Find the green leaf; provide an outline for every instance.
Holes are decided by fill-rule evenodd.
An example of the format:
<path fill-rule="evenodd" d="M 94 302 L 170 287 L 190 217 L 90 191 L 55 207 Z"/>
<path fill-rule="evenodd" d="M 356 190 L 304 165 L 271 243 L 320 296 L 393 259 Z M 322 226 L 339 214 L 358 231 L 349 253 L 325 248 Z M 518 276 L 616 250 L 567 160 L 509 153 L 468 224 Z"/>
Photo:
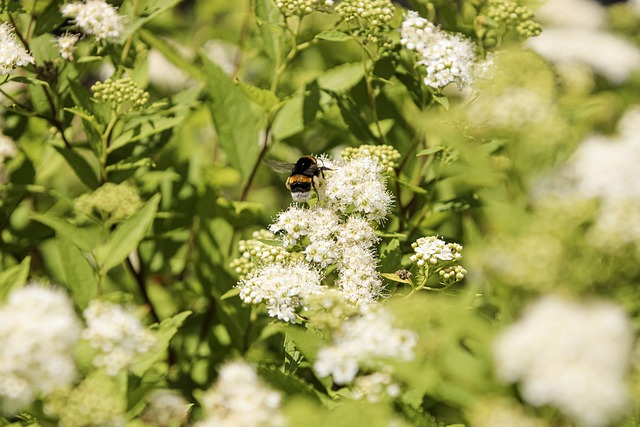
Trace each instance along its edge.
<path fill-rule="evenodd" d="M 232 288 L 223 294 L 220 298 L 222 300 L 223 300 L 235 297 L 239 295 L 240 294 L 240 290 L 238 288 L 234 287 L 235 288 Z"/>
<path fill-rule="evenodd" d="M 89 302 L 97 296 L 97 290 L 98 286 L 97 277 L 94 270 L 80 250 L 67 239 L 59 234 L 56 239 L 65 285 L 71 292 L 74 301 L 80 309 L 86 308 Z"/>
<path fill-rule="evenodd" d="M 126 259 L 129 254 L 137 247 L 142 240 L 146 232 L 153 222 L 158 206 L 160 195 L 156 194 L 147 202 L 142 207 L 137 213 L 119 225 L 111 235 L 106 243 L 98 247 L 95 251 L 96 261 L 101 270 L 103 275 L 112 268 L 116 266 Z"/>
<path fill-rule="evenodd" d="M 417 156 L 424 156 L 434 154 L 444 150 L 444 147 L 440 146 L 435 146 L 437 147 L 433 147 L 422 150 L 415 155 Z"/>
<path fill-rule="evenodd" d="M 255 15 L 257 19 L 257 30 L 259 35 L 258 40 L 262 41 L 262 49 L 271 61 L 275 61 L 278 54 L 278 47 L 280 40 L 278 35 L 283 30 L 277 25 L 281 15 L 280 11 L 272 0 L 254 0 L 253 2 Z"/>
<path fill-rule="evenodd" d="M 404 279 L 400 278 L 397 274 L 389 273 L 381 273 L 381 276 L 389 280 L 396 282 L 408 284 L 413 284 L 413 282 L 409 279 Z"/>
<path fill-rule="evenodd" d="M 272 92 L 268 90 L 260 88 L 246 83 L 236 79 L 235 82 L 238 86 L 249 99 L 254 102 L 262 108 L 265 112 L 269 112 L 275 108 L 281 102 L 279 98 Z"/>
<path fill-rule="evenodd" d="M 156 362 L 162 358 L 166 352 L 170 342 L 187 317 L 191 315 L 192 311 L 185 311 L 180 313 L 162 321 L 159 325 L 154 325 L 157 327 L 156 336 L 156 344 L 153 350 L 138 357 L 131 367 L 131 372 L 140 377 Z"/>
<path fill-rule="evenodd" d="M 142 29 L 137 33 L 144 42 L 152 48 L 160 52 L 163 56 L 177 67 L 187 73 L 192 77 L 200 81 L 205 81 L 205 76 L 201 69 L 194 64 L 193 61 L 182 56 L 176 48 L 166 40 L 157 36 L 152 32 L 146 29 Z"/>
<path fill-rule="evenodd" d="M 12 291 L 25 285 L 30 269 L 30 257 L 26 257 L 20 264 L 11 267 L 0 273 L 0 302 L 4 302 Z"/>
<path fill-rule="evenodd" d="M 58 234 L 70 240 L 80 249 L 84 251 L 90 252 L 94 246 L 94 242 L 85 230 L 71 223 L 66 219 L 54 213 L 49 212 L 44 214 L 33 213 L 30 217 L 34 220 L 44 224 L 51 228 Z"/>
<path fill-rule="evenodd" d="M 211 98 L 209 105 L 216 131 L 219 144 L 225 152 L 230 164 L 241 171 L 244 180 L 247 180 L 257 162 L 262 149 L 258 139 L 265 120 L 265 114 L 252 109 L 252 104 L 239 87 L 224 73 L 220 67 L 209 60 L 205 55 L 201 55 L 207 80 L 207 85 Z"/>
<path fill-rule="evenodd" d="M 398 238 L 394 238 L 387 243 L 382 250 L 380 254 L 381 262 L 380 270 L 386 272 L 396 271 L 401 268 L 401 258 L 402 256 L 400 248 L 400 243 Z"/>
<path fill-rule="evenodd" d="M 304 109 L 304 98 L 302 94 L 297 94 L 285 101 L 275 117 L 271 129 L 274 139 L 281 140 L 288 138 L 301 132 L 304 130 L 304 117 L 303 113 Z"/>
<path fill-rule="evenodd" d="M 155 18 L 162 13 L 170 9 L 180 2 L 180 0 L 154 0 L 153 2 L 149 2 L 146 7 L 142 12 L 140 18 L 130 23 L 127 27 L 123 36 L 123 38 L 127 38 L 137 30 L 147 23 Z"/>
<path fill-rule="evenodd" d="M 57 152 L 62 155 L 74 171 L 84 185 L 91 189 L 96 189 L 99 185 L 98 176 L 86 159 L 79 154 L 72 148 L 54 146 Z"/>
<path fill-rule="evenodd" d="M 444 107 L 444 109 L 448 111 L 449 109 L 449 101 L 447 97 L 441 95 L 435 94 L 434 93 L 433 98 L 436 102 Z"/>
<path fill-rule="evenodd" d="M 337 42 L 341 42 L 350 40 L 351 36 L 343 32 L 336 30 L 327 30 L 329 31 L 324 31 L 316 35 L 315 38 L 318 39 Z"/>
<path fill-rule="evenodd" d="M 427 190 L 410 182 L 405 179 L 392 177 L 391 179 L 392 179 L 398 182 L 399 185 L 415 193 L 422 194 L 427 194 L 428 192 Z"/>
<path fill-rule="evenodd" d="M 330 90 L 339 93 L 344 92 L 356 85 L 364 76 L 364 68 L 362 64 L 358 62 L 356 63 L 346 63 L 328 70 L 318 77 L 318 83 L 321 88 Z"/>
<path fill-rule="evenodd" d="M 48 32 L 58 27 L 64 20 L 60 10 L 61 2 L 55 0 L 50 2 L 47 6 L 37 18 L 35 27 L 34 32 L 34 37 Z"/>

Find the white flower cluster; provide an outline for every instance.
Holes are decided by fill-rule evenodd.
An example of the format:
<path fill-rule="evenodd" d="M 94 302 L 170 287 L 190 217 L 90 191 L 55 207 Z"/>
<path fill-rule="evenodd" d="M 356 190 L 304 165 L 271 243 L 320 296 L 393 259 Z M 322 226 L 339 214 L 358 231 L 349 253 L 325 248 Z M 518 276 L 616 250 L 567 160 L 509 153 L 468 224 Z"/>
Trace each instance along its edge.
<path fill-rule="evenodd" d="M 456 261 L 461 259 L 462 246 L 455 243 L 447 243 L 436 236 L 430 236 L 428 237 L 422 237 L 412 244 L 415 254 L 410 257 L 410 260 L 415 263 L 420 267 L 430 264 L 435 265 L 444 261 Z"/>
<path fill-rule="evenodd" d="M 267 307 L 269 316 L 277 318 L 286 322 L 296 323 L 296 312 L 300 307 L 305 308 L 305 301 L 309 296 L 321 293 L 324 288 L 321 284 L 322 277 L 321 273 L 310 265 L 301 261 L 283 264 L 277 263 L 265 265 L 249 277 L 239 282 L 237 286 L 240 291 L 240 297 L 246 304 L 258 304 L 264 302 Z"/>
<path fill-rule="evenodd" d="M 82 334 L 82 338 L 88 341 L 92 348 L 97 349 L 99 354 L 94 357 L 93 364 L 98 367 L 105 367 L 108 374 L 114 376 L 134 363 L 136 357 L 152 350 L 156 343 L 155 335 L 144 327 L 139 318 L 132 313 L 128 312 L 120 306 L 110 302 L 94 300 L 83 313 L 87 326 Z"/>
<path fill-rule="evenodd" d="M 5 135 L 0 131 L 0 169 L 2 164 L 6 158 L 14 157 L 17 153 L 17 149 L 14 141 L 9 137 Z"/>
<path fill-rule="evenodd" d="M 73 18 L 74 22 L 84 33 L 95 36 L 97 40 L 103 40 L 116 42 L 123 36 L 124 32 L 123 18 L 118 13 L 117 8 L 109 4 L 103 0 L 87 0 L 82 3 L 67 3 L 61 9 L 62 15 L 66 17 Z"/>
<path fill-rule="evenodd" d="M 242 361 L 228 362 L 220 368 L 219 375 L 215 385 L 204 394 L 202 402 L 203 407 L 208 416 L 205 420 L 196 423 L 194 427 L 259 427 L 263 426 L 276 427 L 284 424 L 284 418 L 280 412 L 281 396 L 278 392 L 270 389 L 261 381 L 253 367 Z"/>
<path fill-rule="evenodd" d="M 183 396 L 172 390 L 155 390 L 148 396 L 148 404 L 141 417 L 144 422 L 155 427 L 169 427 L 183 425 L 186 423 L 190 409 L 190 404 Z"/>
<path fill-rule="evenodd" d="M 408 11 L 402 24 L 401 37 L 401 44 L 416 53 L 418 65 L 426 67 L 426 74 L 424 81 L 425 85 L 437 89 L 441 89 L 452 83 L 456 83 L 459 89 L 466 87 L 471 83 L 476 59 L 476 52 L 473 43 L 459 34 L 445 32 L 424 18 L 419 17 L 418 13 L 414 11 Z"/>
<path fill-rule="evenodd" d="M 355 399 L 359 400 L 363 399 L 373 403 L 389 398 L 397 397 L 400 393 L 400 387 L 394 380 L 391 374 L 387 372 L 374 372 L 374 373 L 357 377 L 353 382 L 353 394 Z"/>
<path fill-rule="evenodd" d="M 12 74 L 16 66 L 24 66 L 34 63 L 34 59 L 21 43 L 15 33 L 13 26 L 9 23 L 5 22 L 0 25 L 0 75 Z"/>
<path fill-rule="evenodd" d="M 327 207 L 338 213 L 345 214 L 358 213 L 368 220 L 380 222 L 389 214 L 393 199 L 386 186 L 386 179 L 383 174 L 386 168 L 375 158 L 362 156 L 343 162 L 331 162 L 327 159 L 322 159 L 324 164 L 331 168 L 331 172 L 326 173 L 326 177 L 321 188 L 321 197 L 326 199 Z"/>
<path fill-rule="evenodd" d="M 77 48 L 76 44 L 80 37 L 78 34 L 66 33 L 57 38 L 56 41 L 59 50 L 60 56 L 64 59 L 68 61 L 73 61 L 73 55 Z"/>
<path fill-rule="evenodd" d="M 55 389 L 71 385 L 76 378 L 76 369 L 72 354 L 75 345 L 80 336 L 81 327 L 70 300 L 63 291 L 36 284 L 32 284 L 12 292 L 7 302 L 0 310 L 0 389 L 0 398 L 2 414 L 13 414 L 31 403 L 41 393 L 49 393 Z"/>
<path fill-rule="evenodd" d="M 640 106 L 629 110 L 618 126 L 618 137 L 591 136 L 581 143 L 571 158 L 545 182 L 538 186 L 536 197 L 546 202 L 545 196 L 552 196 L 564 202 L 574 200 L 595 199 L 599 201 L 599 211 L 595 224 L 588 236 L 594 246 L 615 250 L 627 244 L 634 244 L 640 249 L 640 188 L 637 184 L 640 180 L 640 171 L 637 166 L 640 161 L 640 135 L 637 131 L 640 117 Z"/>
<path fill-rule="evenodd" d="M 332 375 L 335 383 L 340 384 L 349 384 L 354 380 L 361 366 L 366 367 L 375 367 L 379 365 L 379 359 L 389 359 L 407 361 L 414 359 L 414 348 L 417 342 L 417 337 L 414 332 L 393 327 L 393 317 L 379 306 L 367 306 L 360 316 L 349 319 L 334 333 L 332 344 L 320 349 L 313 367 L 316 373 L 321 377 Z"/>
<path fill-rule="evenodd" d="M 519 321 L 505 330 L 496 340 L 494 349 L 497 374 L 503 380 L 510 383 L 519 382 L 521 395 L 529 403 L 536 406 L 554 405 L 582 426 L 606 426 L 624 411 L 628 398 L 625 375 L 628 368 L 633 336 L 630 324 L 624 312 L 615 305 L 604 302 L 596 302 L 584 305 L 554 296 L 548 296 L 541 299 L 528 309 Z"/>

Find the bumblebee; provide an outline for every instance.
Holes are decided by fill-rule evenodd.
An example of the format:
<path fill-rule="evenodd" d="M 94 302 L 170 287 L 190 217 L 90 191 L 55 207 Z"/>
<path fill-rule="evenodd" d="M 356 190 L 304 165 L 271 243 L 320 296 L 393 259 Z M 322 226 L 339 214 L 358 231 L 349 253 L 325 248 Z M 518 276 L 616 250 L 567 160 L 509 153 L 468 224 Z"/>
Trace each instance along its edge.
<path fill-rule="evenodd" d="M 265 163 L 275 171 L 281 173 L 289 172 L 290 174 L 286 181 L 285 186 L 290 190 L 292 197 L 295 202 L 307 202 L 310 197 L 312 187 L 318 197 L 318 188 L 320 177 L 324 178 L 324 171 L 332 170 L 324 166 L 319 165 L 317 159 L 312 156 L 302 156 L 295 164 L 266 159 Z"/>

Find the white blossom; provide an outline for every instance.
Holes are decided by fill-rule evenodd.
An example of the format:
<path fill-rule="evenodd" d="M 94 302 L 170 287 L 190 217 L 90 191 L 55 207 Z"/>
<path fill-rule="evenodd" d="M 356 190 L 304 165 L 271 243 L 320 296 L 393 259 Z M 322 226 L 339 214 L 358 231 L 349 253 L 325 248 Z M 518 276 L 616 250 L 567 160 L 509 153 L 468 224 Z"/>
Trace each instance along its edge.
<path fill-rule="evenodd" d="M 542 56 L 554 63 L 575 63 L 584 64 L 590 67 L 597 73 L 605 77 L 613 83 L 620 84 L 628 80 L 632 72 L 640 70 L 640 50 L 631 43 L 617 36 L 604 31 L 596 31 L 586 28 L 547 28 L 539 36 L 532 38 L 527 41 L 528 46 Z"/>
<path fill-rule="evenodd" d="M 343 293 L 346 300 L 357 305 L 365 305 L 374 303 L 381 295 L 383 288 L 383 284 L 381 280 L 380 275 L 376 268 L 378 263 L 377 258 L 373 249 L 365 246 L 358 245 L 348 246 L 343 248 L 338 265 L 339 275 L 335 284 Z"/>
<path fill-rule="evenodd" d="M 389 359 L 407 361 L 414 359 L 414 348 L 417 342 L 417 337 L 414 332 L 393 327 L 393 317 L 380 307 L 375 307 L 370 306 L 362 315 L 345 321 L 340 329 L 335 333 L 331 344 L 320 349 L 314 367 L 315 372 L 321 377 L 332 376 L 335 383 L 340 384 L 348 384 L 354 381 L 360 367 L 375 367 L 380 363 L 379 359 Z"/>
<path fill-rule="evenodd" d="M 393 197 L 386 188 L 386 179 L 382 174 L 384 169 L 376 159 L 371 157 L 352 158 L 345 162 L 337 162 L 330 172 L 325 172 L 326 178 L 322 187 L 322 198 L 326 201 L 328 208 L 342 214 L 357 213 L 369 221 L 382 221 L 388 214 L 393 201 Z"/>
<path fill-rule="evenodd" d="M 28 405 L 42 393 L 47 394 L 55 389 L 71 385 L 76 378 L 76 369 L 72 354 L 75 345 L 80 335 L 80 323 L 75 314 L 71 300 L 63 291 L 41 285 L 33 284 L 12 292 L 6 304 L 0 308 L 0 372 L 0 398 L 2 413 L 13 414 Z"/>
<path fill-rule="evenodd" d="M 591 427 L 607 425 L 624 411 L 628 398 L 625 380 L 633 338 L 630 324 L 624 312 L 615 305 L 605 302 L 594 302 L 587 304 L 572 302 L 556 296 L 547 296 L 540 299 L 526 311 L 520 320 L 506 329 L 496 340 L 494 348 L 497 375 L 508 383 L 519 382 L 519 389 L 524 399 L 534 406 L 554 405 L 581 425 Z"/>
<path fill-rule="evenodd" d="M 462 246 L 454 243 L 447 243 L 433 235 L 428 237 L 422 237 L 412 244 L 415 254 L 410 257 L 410 260 L 422 268 L 426 263 L 433 264 L 437 264 L 442 261 L 458 261 L 461 257 Z"/>
<path fill-rule="evenodd" d="M 83 314 L 88 327 L 82 332 L 82 338 L 88 341 L 91 347 L 97 350 L 98 354 L 93 358 L 93 365 L 100 367 L 105 367 L 108 374 L 114 376 L 123 369 L 130 367 L 135 361 L 136 357 L 152 350 L 156 343 L 156 338 L 150 331 L 146 329 L 139 318 L 133 313 L 129 312 L 118 305 L 110 302 L 93 300 Z"/>
<path fill-rule="evenodd" d="M 207 414 L 207 418 L 200 422 L 195 424 L 196 427 L 242 427 L 279 426 L 284 424 L 284 418 L 280 412 L 281 396 L 278 392 L 270 389 L 261 381 L 253 367 L 245 362 L 241 361 L 231 361 L 221 367 L 217 381 L 212 388 L 205 392 L 202 401 L 203 408 Z"/>
<path fill-rule="evenodd" d="M 9 23 L 5 22 L 0 25 L 0 75 L 12 74 L 15 67 L 19 66 L 23 67 L 29 64 L 34 64 L 34 57 L 25 49 L 16 35 L 13 26 Z"/>
<path fill-rule="evenodd" d="M 158 427 L 170 427 L 184 424 L 186 422 L 189 412 L 191 406 L 184 397 L 172 390 L 167 390 L 159 389 L 153 391 L 148 398 L 148 404 L 143 413 L 141 418 L 146 423 Z"/>
<path fill-rule="evenodd" d="M 80 37 L 78 34 L 66 33 L 57 38 L 56 41 L 59 51 L 61 57 L 66 60 L 71 61 L 73 60 L 73 55 L 77 48 L 76 44 Z"/>
<path fill-rule="evenodd" d="M 545 27 L 580 28 L 595 30 L 601 29 L 605 27 L 607 22 L 607 15 L 606 10 L 602 5 L 595 1 L 591 0 L 546 0 L 536 11 L 536 19 L 540 21 Z"/>
<path fill-rule="evenodd" d="M 286 322 L 297 323 L 297 310 L 305 307 L 305 301 L 311 295 L 322 293 L 324 288 L 321 283 L 322 277 L 321 273 L 310 265 L 301 261 L 283 264 L 276 263 L 263 266 L 248 278 L 240 281 L 237 286 L 240 291 L 240 297 L 246 304 L 258 304 L 264 302 L 267 307 L 269 316 L 277 318 Z"/>
<path fill-rule="evenodd" d="M 109 4 L 103 0 L 87 0 L 81 3 L 67 3 L 61 9 L 63 16 L 73 18 L 74 22 L 84 33 L 95 36 L 97 40 L 103 40 L 116 42 L 123 36 L 124 32 L 123 18 L 118 13 L 117 8 Z"/>

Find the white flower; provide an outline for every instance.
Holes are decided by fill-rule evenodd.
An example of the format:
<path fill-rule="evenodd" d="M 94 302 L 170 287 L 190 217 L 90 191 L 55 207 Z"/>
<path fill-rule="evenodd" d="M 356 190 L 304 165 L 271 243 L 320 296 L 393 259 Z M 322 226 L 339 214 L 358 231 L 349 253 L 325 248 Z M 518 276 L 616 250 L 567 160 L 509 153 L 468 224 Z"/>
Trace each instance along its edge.
<path fill-rule="evenodd" d="M 208 416 L 205 420 L 195 424 L 196 427 L 242 427 L 279 426 L 284 424 L 284 418 L 280 412 L 281 396 L 278 392 L 270 389 L 263 384 L 252 366 L 242 361 L 228 362 L 221 367 L 218 378 L 214 386 L 205 393 L 202 400 L 203 407 Z"/>
<path fill-rule="evenodd" d="M 354 158 L 342 163 L 336 162 L 331 172 L 325 172 L 326 178 L 321 189 L 323 200 L 326 200 L 328 207 L 336 212 L 345 214 L 352 213 L 357 213 L 366 219 L 372 221 L 381 221 L 389 214 L 393 199 L 386 187 L 386 180 L 382 174 L 384 169 L 374 157 Z"/>
<path fill-rule="evenodd" d="M 426 73 L 424 84 L 438 90 L 452 83 L 456 83 L 460 90 L 471 83 L 474 72 L 476 56 L 475 48 L 472 42 L 459 34 L 447 33 L 427 20 L 418 16 L 417 12 L 409 11 L 405 16 L 405 20 L 402 25 L 401 36 L 401 44 L 410 50 L 415 51 L 417 58 L 417 63 L 425 67 Z"/>
<path fill-rule="evenodd" d="M 505 330 L 496 340 L 494 348 L 497 374 L 503 380 L 510 383 L 519 382 L 521 395 L 529 403 L 536 406 L 552 404 L 583 426 L 606 426 L 624 411 L 628 398 L 625 380 L 633 338 L 630 324 L 624 312 L 615 305 L 604 302 L 595 302 L 583 305 L 554 296 L 548 296 L 541 299 L 528 309 L 519 321 Z"/>
<path fill-rule="evenodd" d="M 417 335 L 411 331 L 392 327 L 393 317 L 381 308 L 369 306 L 368 310 L 363 310 L 362 316 L 348 319 L 334 335 L 332 344 L 321 348 L 317 355 L 317 359 L 313 368 L 320 377 L 332 375 L 335 383 L 340 384 L 349 384 L 354 380 L 361 366 L 372 367 L 379 365 L 379 359 L 383 358 L 406 361 L 412 360 L 414 356 L 414 348 L 417 342 Z"/>
<path fill-rule="evenodd" d="M 76 34 L 66 33 L 57 38 L 56 42 L 58 46 L 61 57 L 66 60 L 71 61 L 73 60 L 73 54 L 77 48 L 76 44 L 80 36 Z"/>
<path fill-rule="evenodd" d="M 428 237 L 422 237 L 412 244 L 415 254 L 410 257 L 410 260 L 421 267 L 428 263 L 435 265 L 442 261 L 458 261 L 461 257 L 462 246 L 454 243 L 447 243 L 435 236 L 430 236 Z"/>
<path fill-rule="evenodd" d="M 158 427 L 168 427 L 182 425 L 186 422 L 190 408 L 190 405 L 183 396 L 172 390 L 163 390 L 159 389 L 152 392 L 148 399 L 148 404 L 142 415 L 142 420 L 146 423 Z"/>
<path fill-rule="evenodd" d="M 80 335 L 80 324 L 75 314 L 72 303 L 64 291 L 39 285 L 33 284 L 12 292 L 7 302 L 0 310 L 0 378 L 0 398 L 2 413 L 13 414 L 31 403 L 41 393 L 47 394 L 57 388 L 71 385 L 76 377 L 76 370 L 73 358 L 73 349 Z"/>
<path fill-rule="evenodd" d="M 379 272 L 376 269 L 378 261 L 374 251 L 369 247 L 358 245 L 343 247 L 338 265 L 339 271 L 339 276 L 335 284 L 343 293 L 346 300 L 357 305 L 364 305 L 373 303 L 380 297 L 383 287 Z"/>
<path fill-rule="evenodd" d="M 116 42 L 123 36 L 124 32 L 123 19 L 118 13 L 117 8 L 109 4 L 103 0 L 87 0 L 83 3 L 68 3 L 61 8 L 63 16 L 73 18 L 74 22 L 81 30 L 87 34 L 95 36 L 97 40 L 104 40 Z"/>
<path fill-rule="evenodd" d="M 277 263 L 263 266 L 248 278 L 240 281 L 237 286 L 240 291 L 240 297 L 246 304 L 257 304 L 264 302 L 267 307 L 269 316 L 277 318 L 286 322 L 296 323 L 296 312 L 300 307 L 304 308 L 306 299 L 311 295 L 322 293 L 324 288 L 321 283 L 322 277 L 320 272 L 302 261 L 292 263 L 282 264 Z"/>
<path fill-rule="evenodd" d="M 15 142 L 9 137 L 5 135 L 0 131 L 0 167 L 6 158 L 14 157 L 17 153 Z"/>
<path fill-rule="evenodd" d="M 610 33 L 588 29 L 574 28 L 547 28 L 539 36 L 532 38 L 527 41 L 529 47 L 553 63 L 578 63 L 587 65 L 613 83 L 620 84 L 627 80 L 633 71 L 640 70 L 640 50 L 631 43 Z"/>
<path fill-rule="evenodd" d="M 82 338 L 88 341 L 91 346 L 100 353 L 94 357 L 93 362 L 95 366 L 100 367 L 104 366 L 108 374 L 114 376 L 123 369 L 127 368 L 135 362 L 136 357 L 152 350 L 156 343 L 155 336 L 147 330 L 136 315 L 127 311 L 120 306 L 111 302 L 93 300 L 83 314 L 88 327 L 82 332 Z"/>
<path fill-rule="evenodd" d="M 15 33 L 14 29 L 10 23 L 5 22 L 0 25 L 0 75 L 4 75 L 11 74 L 16 66 L 24 67 L 26 65 L 34 63 L 34 59 L 21 43 Z"/>
<path fill-rule="evenodd" d="M 310 210 L 296 205 L 291 205 L 287 210 L 279 213 L 274 223 L 269 226 L 269 231 L 276 233 L 280 233 L 284 246 L 289 246 L 298 242 L 302 236 L 308 235 L 310 228 L 310 224 L 309 222 L 311 218 Z"/>
<path fill-rule="evenodd" d="M 597 2 L 592 0 L 548 0 L 536 10 L 536 19 L 540 21 L 546 27 L 581 28 L 585 29 L 596 30 L 604 28 L 607 22 L 607 13 L 604 7 Z"/>

